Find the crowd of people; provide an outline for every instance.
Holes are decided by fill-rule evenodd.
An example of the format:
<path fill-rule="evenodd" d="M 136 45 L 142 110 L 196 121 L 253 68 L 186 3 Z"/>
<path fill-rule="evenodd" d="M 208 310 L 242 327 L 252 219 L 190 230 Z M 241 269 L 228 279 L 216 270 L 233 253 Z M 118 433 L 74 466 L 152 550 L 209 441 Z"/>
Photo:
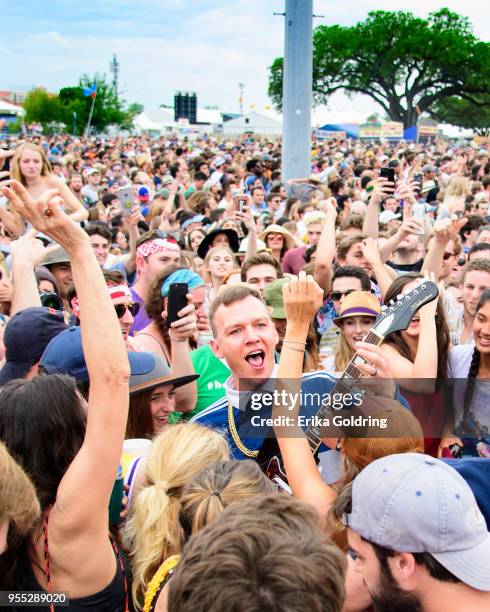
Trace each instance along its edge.
<path fill-rule="evenodd" d="M 0 590 L 13 594 L 9 605 L 21 607 L 22 592 L 38 610 L 56 610 L 65 592 L 74 610 L 201 612 L 234 610 L 379 612 L 490 610 L 490 148 L 436 140 L 423 144 L 312 140 L 310 176 L 284 179 L 281 173 L 281 142 L 256 136 L 234 139 L 159 137 L 87 138 L 56 135 L 6 139 L 0 149 Z M 364 382 L 363 414 L 377 417 L 359 432 L 352 427 L 323 430 L 300 424 L 322 413 L 322 405 L 303 398 L 333 397 L 348 378 Z M 415 307 L 406 325 L 385 334 L 377 323 L 403 301 L 414 301 L 428 283 L 437 285 L 436 298 Z M 287 392 L 287 404 L 262 400 L 250 411 L 250 394 L 259 388 Z M 342 414 L 355 414 L 344 394 Z M 385 420 L 384 432 L 374 423 Z"/>

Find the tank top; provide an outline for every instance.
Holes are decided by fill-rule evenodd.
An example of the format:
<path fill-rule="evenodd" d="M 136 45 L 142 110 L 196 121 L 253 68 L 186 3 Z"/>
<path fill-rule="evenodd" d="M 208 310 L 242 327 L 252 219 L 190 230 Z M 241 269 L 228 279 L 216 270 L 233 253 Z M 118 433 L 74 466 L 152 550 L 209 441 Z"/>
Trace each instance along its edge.
<path fill-rule="evenodd" d="M 134 610 L 131 599 L 131 571 L 128 561 L 111 537 L 111 541 L 116 558 L 116 572 L 113 579 L 105 588 L 94 594 L 70 600 L 69 608 L 70 612 L 85 612 L 89 610 L 100 612 L 130 612 Z M 33 571 L 30 559 L 25 555 L 18 565 L 15 580 L 15 589 L 21 591 L 51 592 L 51 587 L 47 591 L 41 587 Z M 48 585 L 50 585 L 49 570 L 49 556 L 46 532 L 43 528 L 43 534 L 45 557 L 45 565 L 43 569 L 46 574 Z M 53 612 L 57 609 L 63 609 L 56 606 L 42 605 L 28 608 L 38 612 Z M 21 612 L 26 608 L 11 608 Z"/>

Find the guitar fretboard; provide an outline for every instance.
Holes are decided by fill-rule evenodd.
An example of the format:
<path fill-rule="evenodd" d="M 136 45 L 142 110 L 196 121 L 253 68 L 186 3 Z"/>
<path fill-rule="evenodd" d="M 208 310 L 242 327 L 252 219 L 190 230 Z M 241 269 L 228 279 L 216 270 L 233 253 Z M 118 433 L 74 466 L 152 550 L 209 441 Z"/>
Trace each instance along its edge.
<path fill-rule="evenodd" d="M 352 394 L 353 390 L 352 384 L 347 381 L 361 378 L 365 375 L 359 369 L 356 364 L 360 361 L 365 361 L 361 357 L 355 354 L 347 366 L 343 374 L 330 393 L 332 396 L 334 393 L 345 394 Z M 320 428 L 311 423 L 306 430 L 305 434 L 312 452 L 316 453 L 321 443 L 321 435 Z M 367 343 L 379 346 L 385 339 L 374 331 L 370 331 L 363 341 Z M 328 404 L 320 408 L 316 416 L 321 419 L 325 418 L 332 415 L 332 409 Z"/>

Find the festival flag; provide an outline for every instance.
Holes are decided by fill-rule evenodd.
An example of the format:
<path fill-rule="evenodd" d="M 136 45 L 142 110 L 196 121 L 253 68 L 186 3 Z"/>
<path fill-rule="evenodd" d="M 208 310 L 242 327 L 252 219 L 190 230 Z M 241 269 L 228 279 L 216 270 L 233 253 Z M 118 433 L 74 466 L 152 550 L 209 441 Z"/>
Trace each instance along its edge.
<path fill-rule="evenodd" d="M 85 86 L 82 88 L 83 94 L 86 97 L 90 97 L 95 98 L 97 93 L 97 85 L 95 82 L 93 85 L 86 87 Z"/>

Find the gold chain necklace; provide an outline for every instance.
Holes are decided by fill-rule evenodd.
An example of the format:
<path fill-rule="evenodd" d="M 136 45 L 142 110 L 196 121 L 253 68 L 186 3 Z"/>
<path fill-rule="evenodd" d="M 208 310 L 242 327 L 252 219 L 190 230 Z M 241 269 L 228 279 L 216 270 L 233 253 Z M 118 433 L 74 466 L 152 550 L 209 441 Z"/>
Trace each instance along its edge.
<path fill-rule="evenodd" d="M 229 427 L 233 440 L 235 444 L 242 453 L 246 456 L 252 458 L 256 458 L 259 454 L 259 450 L 253 451 L 247 448 L 242 442 L 238 434 L 235 423 L 234 414 L 234 410 L 232 405 L 230 401 L 228 401 L 228 421 Z"/>

